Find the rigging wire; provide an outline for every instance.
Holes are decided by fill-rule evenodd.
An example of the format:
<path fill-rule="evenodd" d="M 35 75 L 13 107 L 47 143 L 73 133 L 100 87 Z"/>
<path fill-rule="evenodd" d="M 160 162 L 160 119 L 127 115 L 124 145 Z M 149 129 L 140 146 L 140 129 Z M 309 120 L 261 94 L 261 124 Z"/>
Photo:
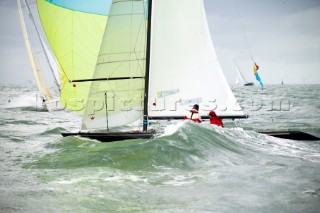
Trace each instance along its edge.
<path fill-rule="evenodd" d="M 242 17 L 239 11 L 240 10 L 236 10 L 238 11 L 238 15 L 241 29 L 244 36 L 245 42 L 250 56 L 253 62 L 254 62 L 253 55 L 250 47 L 249 42 L 246 31 L 244 26 Z M 238 8 L 237 4 L 236 7 L 237 8 Z"/>

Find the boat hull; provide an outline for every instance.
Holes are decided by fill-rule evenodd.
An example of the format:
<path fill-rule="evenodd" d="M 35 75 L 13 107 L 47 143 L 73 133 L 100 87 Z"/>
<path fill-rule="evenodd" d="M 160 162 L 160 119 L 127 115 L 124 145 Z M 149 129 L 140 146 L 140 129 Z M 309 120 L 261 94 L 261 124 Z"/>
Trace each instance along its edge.
<path fill-rule="evenodd" d="M 252 82 L 248 82 L 250 83 L 245 83 L 244 86 L 253 86 L 255 84 Z"/>
<path fill-rule="evenodd" d="M 147 132 L 108 132 L 104 133 L 84 132 L 80 132 L 76 133 L 62 133 L 62 136 L 65 137 L 72 136 L 76 136 L 88 138 L 97 140 L 101 142 L 113 142 L 126 140 L 139 139 L 148 139 L 153 138 L 154 134 L 155 133 Z"/>
<path fill-rule="evenodd" d="M 154 137 L 155 133 L 149 132 L 108 132 L 104 133 L 84 132 L 79 132 L 77 133 L 62 133 L 63 138 L 64 137 L 73 136 L 77 136 L 97 140 L 101 142 L 114 142 L 127 140 L 138 139 L 150 139 Z M 259 133 L 283 139 L 298 140 L 315 141 L 320 139 L 319 137 L 304 132 L 298 131 L 269 131 L 267 132 L 259 132 Z"/>
<path fill-rule="evenodd" d="M 59 101 L 57 100 L 53 100 L 49 101 L 45 101 L 45 105 L 49 112 L 56 111 L 60 111 L 64 109 L 61 105 Z"/>
<path fill-rule="evenodd" d="M 319 138 L 315 136 L 304 132 L 298 131 L 272 131 L 268 132 L 260 132 L 258 133 L 265 134 L 271 136 L 280 138 L 285 139 L 298 140 L 302 140 L 311 141 L 320 140 L 320 138 Z"/>

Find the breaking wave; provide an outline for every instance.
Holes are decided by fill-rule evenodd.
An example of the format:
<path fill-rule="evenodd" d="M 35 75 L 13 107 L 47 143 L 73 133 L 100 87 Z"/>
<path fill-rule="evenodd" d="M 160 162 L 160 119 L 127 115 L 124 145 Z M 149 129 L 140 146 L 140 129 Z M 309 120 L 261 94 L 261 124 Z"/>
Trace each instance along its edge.
<path fill-rule="evenodd" d="M 286 158 L 291 155 L 296 157 L 297 152 L 303 157 L 306 153 L 310 154 L 309 150 L 296 150 L 294 145 L 290 145 L 283 146 L 282 139 L 275 138 L 259 134 L 255 132 L 247 132 L 240 128 L 229 129 L 213 126 L 209 124 L 196 124 L 189 122 L 182 122 L 170 127 L 173 134 L 168 134 L 168 131 L 162 135 L 153 139 L 145 140 L 139 139 L 113 143 L 102 143 L 87 139 L 75 137 L 60 138 L 58 142 L 50 143 L 46 147 L 57 151 L 46 155 L 39 159 L 30 166 L 34 168 L 64 168 L 107 167 L 124 170 L 135 171 L 139 170 L 148 171 L 156 171 L 160 168 L 165 168 L 169 169 L 178 168 L 184 170 L 196 169 L 217 166 L 249 164 L 255 165 L 258 164 L 264 164 L 272 160 L 274 155 Z M 48 134 L 54 134 L 59 132 L 62 128 L 57 128 L 45 133 Z M 319 154 L 313 153 L 319 161 L 320 157 Z"/>

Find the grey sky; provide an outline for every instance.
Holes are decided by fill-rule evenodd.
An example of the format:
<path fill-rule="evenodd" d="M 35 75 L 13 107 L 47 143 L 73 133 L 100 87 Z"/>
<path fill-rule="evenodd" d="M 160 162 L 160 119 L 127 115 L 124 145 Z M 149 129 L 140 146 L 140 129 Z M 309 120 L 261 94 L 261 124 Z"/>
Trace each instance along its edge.
<path fill-rule="evenodd" d="M 233 77 L 235 68 L 233 58 L 237 61 L 241 70 L 249 80 L 255 81 L 252 69 L 251 55 L 256 62 L 260 67 L 259 72 L 263 82 L 268 83 L 280 83 L 282 79 L 287 83 L 320 83 L 320 0 L 289 0 L 285 1 L 275 0 L 230 0 L 226 1 L 210 0 L 205 0 L 209 25 L 218 56 L 227 78 L 229 82 L 233 83 L 235 78 Z"/>
<path fill-rule="evenodd" d="M 236 75 L 235 71 L 236 67 L 233 61 L 235 59 L 241 70 L 248 80 L 256 82 L 253 75 L 251 56 L 260 67 L 259 71 L 262 81 L 266 84 L 279 84 L 283 78 L 285 83 L 320 83 L 320 0 L 288 0 L 284 1 L 276 0 L 204 0 L 206 9 L 209 26 L 217 54 L 227 79 L 230 84 L 235 82 Z M 0 36 L 0 70 L 1 74 L 0 83 L 23 83 L 33 78 L 21 32 L 16 0 L 0 0 L 0 27 L 1 31 Z"/>

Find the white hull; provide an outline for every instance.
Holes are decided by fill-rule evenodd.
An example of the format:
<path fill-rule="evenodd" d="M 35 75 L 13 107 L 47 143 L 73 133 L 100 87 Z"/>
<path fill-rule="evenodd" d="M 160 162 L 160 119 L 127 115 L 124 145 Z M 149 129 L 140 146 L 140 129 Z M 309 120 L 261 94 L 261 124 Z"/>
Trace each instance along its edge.
<path fill-rule="evenodd" d="M 45 104 L 46 107 L 49 112 L 55 111 L 59 111 L 63 110 L 63 108 L 59 100 L 53 100 L 49 101 L 46 101 Z"/>

